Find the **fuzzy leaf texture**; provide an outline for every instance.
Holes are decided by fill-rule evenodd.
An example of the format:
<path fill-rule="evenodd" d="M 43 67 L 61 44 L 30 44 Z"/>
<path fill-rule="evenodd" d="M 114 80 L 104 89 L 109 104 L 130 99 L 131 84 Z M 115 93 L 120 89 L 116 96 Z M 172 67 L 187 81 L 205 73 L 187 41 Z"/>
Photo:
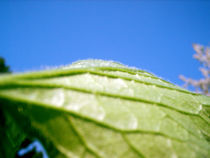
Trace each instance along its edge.
<path fill-rule="evenodd" d="M 85 60 L 74 63 L 71 65 L 49 70 L 20 74 L 0 75 L 0 157 L 9 158 L 15 157 L 21 145 L 27 139 L 33 140 L 38 139 L 44 147 L 49 157 L 56 158 L 64 157 L 77 158 L 206 158 L 210 157 L 210 97 L 190 92 L 161 79 L 149 73 L 134 68 L 130 68 L 114 62 L 99 60 Z"/>

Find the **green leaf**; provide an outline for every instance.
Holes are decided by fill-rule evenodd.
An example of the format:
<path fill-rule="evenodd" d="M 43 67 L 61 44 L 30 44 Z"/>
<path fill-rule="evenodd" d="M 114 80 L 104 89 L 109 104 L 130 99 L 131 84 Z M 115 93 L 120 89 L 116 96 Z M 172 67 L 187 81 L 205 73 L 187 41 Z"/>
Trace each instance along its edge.
<path fill-rule="evenodd" d="M 118 63 L 108 61 L 96 60 L 87 60 L 77 62 L 69 66 L 60 67 L 50 70 L 20 74 L 5 75 L 0 77 L 0 135 L 1 139 L 0 148 L 0 157 L 14 157 L 27 139 L 33 140 L 38 139 L 42 144 L 46 150 L 49 157 L 96 158 L 94 157 L 109 158 L 205 158 L 210 157 L 210 98 L 202 95 L 190 92 L 157 77 L 150 73 L 140 70 L 134 68 L 130 68 Z"/>

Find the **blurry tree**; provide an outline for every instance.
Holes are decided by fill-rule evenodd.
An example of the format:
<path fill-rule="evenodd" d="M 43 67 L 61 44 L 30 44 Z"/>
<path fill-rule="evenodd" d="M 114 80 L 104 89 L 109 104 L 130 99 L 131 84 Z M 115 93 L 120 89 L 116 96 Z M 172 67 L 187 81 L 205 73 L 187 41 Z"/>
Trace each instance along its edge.
<path fill-rule="evenodd" d="M 3 57 L 0 57 L 0 73 L 7 73 L 11 72 L 10 69 L 10 67 L 5 65 L 5 61 Z"/>
<path fill-rule="evenodd" d="M 185 76 L 181 75 L 178 77 L 185 82 L 184 86 L 186 89 L 189 85 L 193 86 L 196 92 L 204 94 L 210 96 L 210 80 L 209 76 L 210 72 L 210 47 L 205 47 L 201 45 L 197 44 L 193 44 L 193 47 L 196 53 L 196 54 L 193 55 L 194 58 L 199 61 L 202 65 L 199 70 L 200 70 L 203 76 L 204 77 L 199 80 L 195 80 L 190 78 L 186 78 Z"/>

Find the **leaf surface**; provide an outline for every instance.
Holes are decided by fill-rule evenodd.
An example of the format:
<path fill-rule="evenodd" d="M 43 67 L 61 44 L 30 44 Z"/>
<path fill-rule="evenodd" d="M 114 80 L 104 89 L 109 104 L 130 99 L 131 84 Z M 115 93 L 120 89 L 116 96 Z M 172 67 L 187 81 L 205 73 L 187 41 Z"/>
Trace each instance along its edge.
<path fill-rule="evenodd" d="M 99 60 L 85 60 L 66 66 L 51 70 L 21 74 L 9 75 L 1 76 L 0 83 L 1 140 L 0 157 L 14 157 L 25 139 L 39 139 L 42 143 L 50 157 L 72 157 L 93 158 L 97 157 L 106 158 L 188 158 L 201 158 L 210 156 L 210 129 L 209 125 L 210 105 L 210 98 L 202 95 L 190 92 L 174 85 L 157 77 L 152 74 L 134 68 L 130 68 L 118 63 Z"/>

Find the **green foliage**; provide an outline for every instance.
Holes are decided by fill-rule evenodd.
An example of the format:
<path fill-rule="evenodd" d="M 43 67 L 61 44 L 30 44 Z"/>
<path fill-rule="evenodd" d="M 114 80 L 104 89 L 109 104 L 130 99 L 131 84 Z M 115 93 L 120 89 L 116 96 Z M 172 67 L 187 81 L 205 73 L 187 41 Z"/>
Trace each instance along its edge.
<path fill-rule="evenodd" d="M 9 66 L 7 66 L 6 67 L 4 58 L 0 57 L 0 73 L 6 73 L 10 72 L 10 70 Z"/>
<path fill-rule="evenodd" d="M 45 147 L 50 157 L 95 158 L 95 157 L 108 158 L 205 158 L 210 157 L 210 124 L 210 98 L 202 95 L 190 92 L 165 81 L 147 72 L 127 67 L 117 63 L 98 60 L 87 60 L 78 62 L 69 66 L 62 67 L 52 70 L 14 75 L 7 75 L 0 78 L 0 102 L 1 118 L 0 135 L 1 139 L 0 148 L 0 157 L 14 157 L 15 153 L 19 150 L 21 143 L 27 138 L 32 139 L 39 139 Z"/>

